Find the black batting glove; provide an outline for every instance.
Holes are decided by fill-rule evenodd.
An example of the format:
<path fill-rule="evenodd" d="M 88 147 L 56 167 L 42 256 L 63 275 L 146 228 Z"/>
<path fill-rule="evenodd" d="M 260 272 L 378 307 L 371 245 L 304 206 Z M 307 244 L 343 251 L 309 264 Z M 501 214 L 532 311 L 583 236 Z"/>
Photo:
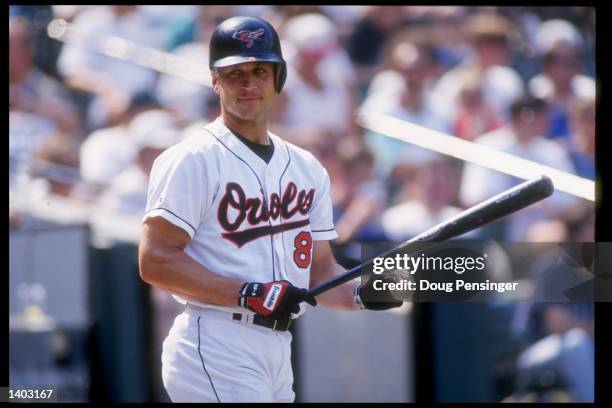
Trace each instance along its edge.
<path fill-rule="evenodd" d="M 355 284 L 354 295 L 355 302 L 363 309 L 374 310 L 385 310 L 402 306 L 403 302 L 404 301 L 395 299 L 393 291 L 387 290 L 375 290 L 373 286 L 375 280 L 380 280 L 383 282 L 398 282 L 399 277 L 392 273 L 390 274 L 375 275 L 370 278 L 365 285 L 359 283 Z"/>

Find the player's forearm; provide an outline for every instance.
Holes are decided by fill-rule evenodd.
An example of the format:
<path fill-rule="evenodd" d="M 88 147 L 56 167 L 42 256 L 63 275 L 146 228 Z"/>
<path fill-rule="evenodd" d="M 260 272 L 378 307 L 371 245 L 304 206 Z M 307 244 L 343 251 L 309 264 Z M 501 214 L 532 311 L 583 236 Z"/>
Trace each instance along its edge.
<path fill-rule="evenodd" d="M 316 297 L 318 303 L 328 308 L 346 310 L 356 310 L 360 307 L 354 302 L 354 285 L 352 281 L 322 293 Z M 320 283 L 328 280 L 344 272 L 344 269 L 334 261 L 323 268 L 311 272 L 311 277 L 310 288 Z"/>
<path fill-rule="evenodd" d="M 318 303 L 329 308 L 343 310 L 358 310 L 359 306 L 354 302 L 354 284 L 350 282 L 327 291 L 316 297 Z"/>
<path fill-rule="evenodd" d="M 141 254 L 140 263 L 140 272 L 143 280 L 152 285 L 192 300 L 219 305 L 236 306 L 238 294 L 243 282 L 239 280 L 222 276 L 208 270 L 195 261 L 178 248 L 174 250 L 156 254 L 148 253 Z"/>

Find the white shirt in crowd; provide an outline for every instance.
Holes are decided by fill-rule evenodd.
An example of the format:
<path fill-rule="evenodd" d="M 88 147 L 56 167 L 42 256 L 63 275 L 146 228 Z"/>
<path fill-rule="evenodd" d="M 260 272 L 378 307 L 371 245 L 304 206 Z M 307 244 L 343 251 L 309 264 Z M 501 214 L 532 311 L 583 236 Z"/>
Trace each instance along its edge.
<path fill-rule="evenodd" d="M 127 127 L 121 126 L 115 126 L 94 131 L 85 139 L 80 148 L 80 170 L 81 176 L 85 181 L 99 183 L 104 185 L 108 183 L 131 163 L 136 156 L 137 152 L 136 146 Z"/>
<path fill-rule="evenodd" d="M 342 134 L 348 131 L 348 122 L 351 106 L 351 97 L 344 77 L 337 75 L 337 71 L 332 71 L 324 69 L 327 64 L 321 61 L 318 71 L 322 72 L 318 76 L 323 85 L 321 90 L 315 89 L 303 81 L 298 73 L 289 67 L 287 80 L 283 91 L 289 100 L 284 113 L 283 124 L 289 127 L 298 127 L 302 126 L 323 128 Z"/>
<path fill-rule="evenodd" d="M 142 218 L 144 214 L 146 204 L 147 194 L 148 176 L 144 173 L 140 167 L 133 163 L 126 168 L 116 177 L 112 181 L 109 186 L 100 197 L 100 204 L 107 208 L 111 209 L 125 215 L 133 216 L 136 218 Z"/>
<path fill-rule="evenodd" d="M 432 212 L 423 201 L 416 200 L 412 200 L 387 208 L 383 213 L 381 219 L 383 228 L 389 240 L 399 242 L 409 239 L 426 231 L 436 225 L 453 217 L 462 211 L 460 208 L 452 206 L 446 206 L 436 213 Z"/>

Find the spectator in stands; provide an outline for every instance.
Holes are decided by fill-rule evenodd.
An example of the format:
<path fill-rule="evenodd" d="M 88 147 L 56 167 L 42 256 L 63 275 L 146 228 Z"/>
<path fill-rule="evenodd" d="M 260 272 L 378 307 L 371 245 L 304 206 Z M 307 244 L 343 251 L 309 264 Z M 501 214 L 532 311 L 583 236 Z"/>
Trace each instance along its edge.
<path fill-rule="evenodd" d="M 346 193 L 342 202 L 335 203 L 334 212 L 335 224 L 338 235 L 335 244 L 342 245 L 352 240 L 365 241 L 383 241 L 385 237 L 380 221 L 380 216 L 386 204 L 386 194 L 384 185 L 376 176 L 374 172 L 374 157 L 367 149 L 359 147 L 352 149 L 343 148 L 340 152 L 346 183 Z"/>
<path fill-rule="evenodd" d="M 78 144 L 74 138 L 67 134 L 57 133 L 50 138 L 35 152 L 32 170 L 32 178 L 44 180 L 46 193 L 58 195 L 66 197 L 72 197 L 75 189 L 80 183 L 79 168 Z"/>
<path fill-rule="evenodd" d="M 320 12 L 331 18 L 337 29 L 340 42 L 346 49 L 347 40 L 351 33 L 353 32 L 354 28 L 370 10 L 370 6 L 364 5 L 321 5 L 319 8 Z"/>
<path fill-rule="evenodd" d="M 37 68 L 33 63 L 33 56 L 35 48 L 32 37 L 32 30 L 27 18 L 20 16 L 9 17 L 9 110 L 23 112 L 49 120 L 59 131 L 71 134 L 77 134 L 80 130 L 80 120 L 77 110 L 68 93 L 60 83 Z"/>
<path fill-rule="evenodd" d="M 122 214 L 140 218 L 144 215 L 147 193 L 148 179 L 154 160 L 167 148 L 179 141 L 180 132 L 175 125 L 175 118 L 167 112 L 162 110 L 149 110 L 138 115 L 130 122 L 129 131 L 136 147 L 137 152 L 134 160 L 109 182 L 108 186 L 99 199 L 101 204 Z"/>
<path fill-rule="evenodd" d="M 395 201 L 397 204 L 391 206 L 382 213 L 382 223 L 385 233 L 391 240 L 399 242 L 415 236 L 445 220 L 449 219 L 459 213 L 462 209 L 457 206 L 457 197 L 459 181 L 456 162 L 447 159 L 431 160 L 418 170 L 415 179 L 403 183 Z"/>
<path fill-rule="evenodd" d="M 450 133 L 450 123 L 433 109 L 425 93 L 433 64 L 431 50 L 427 44 L 417 44 L 407 41 L 398 41 L 391 49 L 389 56 L 393 71 L 382 72 L 375 79 L 366 99 L 362 105 L 361 109 L 367 112 L 377 112 L 395 117 L 415 124 L 446 133 Z M 398 164 L 411 167 L 418 166 L 435 156 L 429 151 L 376 133 L 367 132 L 366 139 L 372 151 L 376 156 L 378 171 L 386 177 Z"/>
<path fill-rule="evenodd" d="M 405 19 L 405 12 L 401 7 L 395 6 L 369 6 L 367 11 L 362 18 L 353 28 L 347 39 L 346 48 L 349 56 L 354 65 L 358 83 L 362 88 L 360 94 L 365 92 L 370 81 L 383 63 L 383 49 L 386 44 Z"/>
<path fill-rule="evenodd" d="M 18 173 L 10 188 L 11 196 L 9 214 L 9 221 L 11 225 L 27 228 L 37 224 L 48 225 L 43 220 L 47 217 L 39 213 L 30 213 L 30 205 L 49 203 L 48 199 L 57 200 L 58 197 L 82 201 L 87 198 L 88 191 L 81 181 L 79 174 L 78 141 L 71 135 L 59 132 L 51 134 L 37 146 L 28 162 L 27 171 Z M 57 211 L 66 213 L 63 208 L 56 208 L 49 206 L 48 208 L 51 214 Z"/>
<path fill-rule="evenodd" d="M 9 19 L 9 184 L 11 189 L 23 191 L 32 176 L 35 154 L 59 133 L 77 142 L 80 136 L 80 122 L 77 110 L 62 84 L 45 74 L 34 65 L 33 55 L 36 45 L 32 37 L 32 26 L 24 16 L 13 15 Z"/>
<path fill-rule="evenodd" d="M 113 5 L 88 8 L 74 18 L 73 27 L 77 34 L 73 37 L 76 42 L 65 45 L 58 59 L 58 70 L 64 78 L 65 82 L 71 89 L 91 95 L 93 99 L 87 109 L 87 129 L 90 130 L 116 124 L 119 117 L 128 108 L 131 98 L 140 93 L 149 91 L 154 88 L 156 80 L 156 72 L 131 61 L 110 57 L 87 48 L 92 46 L 99 47 L 103 44 L 97 35 L 118 37 L 135 43 L 140 46 L 162 49 L 165 42 L 164 33 L 148 24 L 148 19 L 143 16 L 136 5 Z"/>
<path fill-rule="evenodd" d="M 155 91 L 156 97 L 165 108 L 170 109 L 176 114 L 182 124 L 193 122 L 209 114 L 210 106 L 207 101 L 216 96 L 212 88 L 198 83 L 163 73 L 159 78 Z M 182 44 L 171 51 L 176 56 L 199 63 L 200 68 L 185 66 L 184 72 L 197 72 L 210 83 L 211 79 L 208 67 L 208 60 L 209 56 L 208 43 L 214 29 L 219 23 L 232 15 L 233 6 L 218 6 L 206 5 L 201 8 L 196 22 L 193 41 Z M 216 103 L 212 105 L 219 105 L 215 98 Z"/>
<path fill-rule="evenodd" d="M 183 126 L 182 133 L 182 138 L 187 137 L 195 132 L 201 132 L 202 127 L 215 120 L 220 114 L 220 106 L 217 94 L 215 94 L 209 96 L 205 102 L 206 115 L 196 120 L 189 123 L 185 126 Z M 177 122 L 180 126 L 183 122 L 184 117 L 180 115 L 173 109 L 166 109 L 169 111 L 177 118 Z"/>
<path fill-rule="evenodd" d="M 574 168 L 567 152 L 557 143 L 545 138 L 548 124 L 548 107 L 544 100 L 527 95 L 514 102 L 511 107 L 512 124 L 475 139 L 476 142 L 507 153 L 570 173 L 574 173 Z M 562 217 L 578 202 L 574 197 L 562 192 L 555 192 L 550 198 L 527 208 L 507 218 L 505 223 L 506 231 L 501 238 L 510 241 L 524 242 L 526 238 L 525 232 L 530 224 L 538 220 Z M 523 180 L 471 164 L 466 164 L 460 188 L 460 198 L 463 206 L 468 207 L 476 204 L 517 184 Z"/>
<path fill-rule="evenodd" d="M 342 156 L 341 151 L 345 150 L 347 152 L 355 150 L 355 146 L 351 139 L 346 139 L 338 143 L 329 130 L 319 129 L 308 133 L 302 133 L 301 142 L 299 146 L 311 152 L 322 164 L 327 171 L 331 180 L 330 189 L 330 194 L 333 207 L 339 207 L 346 201 L 346 197 L 348 193 L 348 183 L 345 168 L 343 161 L 338 159 Z M 343 147 L 348 144 L 352 147 Z"/>
<path fill-rule="evenodd" d="M 596 125 L 595 121 L 596 107 L 596 102 L 594 97 L 579 100 L 572 105 L 572 109 L 570 113 L 571 137 L 565 140 L 563 144 L 567 149 L 578 176 L 595 180 L 595 139 Z"/>
<path fill-rule="evenodd" d="M 595 98 L 595 83 L 594 79 L 582 73 L 581 60 L 581 50 L 583 42 L 579 32 L 571 23 L 563 20 L 553 19 L 543 23 L 539 29 L 536 38 L 536 44 L 542 63 L 543 72 L 529 81 L 529 89 L 532 94 L 548 101 L 551 113 L 549 130 L 546 136 L 553 138 L 567 138 L 571 134 L 570 117 L 571 106 L 580 100 Z"/>
<path fill-rule="evenodd" d="M 467 8 L 459 6 L 405 6 L 411 9 L 417 8 L 422 11 L 418 14 L 418 21 L 422 21 L 422 26 L 413 30 L 421 36 L 427 36 L 432 43 L 441 66 L 441 70 L 445 72 L 459 64 L 470 55 L 471 48 L 466 39 L 466 35 L 463 28 L 468 13 Z"/>
<path fill-rule="evenodd" d="M 336 140 L 359 133 L 354 121 L 355 95 L 352 90 L 355 78 L 352 66 L 346 52 L 339 46 L 336 29 L 330 19 L 321 14 L 307 13 L 290 18 L 282 28 L 282 37 L 287 41 L 287 46 L 283 45 L 288 63 L 289 71 L 285 87 L 275 103 L 273 119 L 275 123 L 285 128 L 282 133 L 292 136 L 289 141 L 300 143 L 295 135 L 301 131 L 308 131 L 312 128 L 322 128 L 332 131 Z"/>
<path fill-rule="evenodd" d="M 31 166 L 33 156 L 40 147 L 58 131 L 58 129 L 53 122 L 46 118 L 35 114 L 9 109 L 9 184 L 12 188 L 14 183 L 23 182 L 29 177 L 28 173 Z"/>
<path fill-rule="evenodd" d="M 147 21 L 147 25 L 158 29 L 164 32 L 164 41 L 163 51 L 169 51 L 185 43 L 192 42 L 194 38 L 195 24 L 199 14 L 204 6 L 192 4 L 193 5 L 182 5 L 177 7 L 176 5 L 139 5 L 139 11 L 142 17 Z"/>
<path fill-rule="evenodd" d="M 468 72 L 462 81 L 459 92 L 457 114 L 453 122 L 453 135 L 470 141 L 477 137 L 495 129 L 499 127 L 503 124 L 502 120 L 486 102 L 484 98 L 480 79 L 475 72 Z"/>
<path fill-rule="evenodd" d="M 9 7 L 9 18 L 16 16 L 23 16 L 29 21 L 31 42 L 35 45 L 33 52 L 33 64 L 41 71 L 55 79 L 59 78 L 58 77 L 56 66 L 57 58 L 62 47 L 62 43 L 52 38 L 48 35 L 47 28 L 48 24 L 56 17 L 54 11 L 54 6 L 41 4 L 37 5 L 21 5 L 11 4 Z"/>
<path fill-rule="evenodd" d="M 315 14 L 325 14 L 322 10 L 321 6 L 312 4 L 310 5 L 299 5 L 289 5 L 282 7 L 276 7 L 264 13 L 266 20 L 270 22 L 274 26 L 282 27 L 284 23 L 292 18 L 302 15 L 314 13 Z"/>
<path fill-rule="evenodd" d="M 509 120 L 509 108 L 512 102 L 524 93 L 524 85 L 522 79 L 514 69 L 508 66 L 510 53 L 509 45 L 512 28 L 511 22 L 501 15 L 494 13 L 484 12 L 469 16 L 465 23 L 468 39 L 473 49 L 473 58 L 467 58 L 440 78 L 432 92 L 433 104 L 441 115 L 445 115 L 450 120 L 455 117 L 460 87 L 466 71 L 472 71 L 481 78 L 483 93 L 486 103 L 505 121 Z"/>
<path fill-rule="evenodd" d="M 127 108 L 118 119 L 118 123 L 114 126 L 96 130 L 89 135 L 80 147 L 80 171 L 82 179 L 87 182 L 97 185 L 99 191 L 104 188 L 133 160 L 137 153 L 137 149 L 129 130 L 129 124 L 136 115 L 145 111 L 159 108 L 159 104 L 146 93 L 135 96 Z"/>

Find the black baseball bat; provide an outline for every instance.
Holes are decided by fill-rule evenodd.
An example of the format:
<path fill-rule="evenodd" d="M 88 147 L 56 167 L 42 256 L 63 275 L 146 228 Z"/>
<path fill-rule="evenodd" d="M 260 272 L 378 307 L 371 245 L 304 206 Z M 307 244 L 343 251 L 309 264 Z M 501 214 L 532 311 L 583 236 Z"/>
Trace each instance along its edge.
<path fill-rule="evenodd" d="M 524 182 L 462 212 L 449 220 L 441 223 L 413 238 L 404 242 L 393 248 L 355 267 L 336 277 L 320 283 L 309 289 L 308 294 L 315 296 L 357 277 L 361 274 L 362 269 L 370 267 L 375 258 L 388 256 L 400 251 L 407 253 L 411 253 L 428 250 L 440 243 L 463 234 L 518 211 L 551 195 L 555 189 L 549 176 L 543 175 L 537 178 Z"/>

